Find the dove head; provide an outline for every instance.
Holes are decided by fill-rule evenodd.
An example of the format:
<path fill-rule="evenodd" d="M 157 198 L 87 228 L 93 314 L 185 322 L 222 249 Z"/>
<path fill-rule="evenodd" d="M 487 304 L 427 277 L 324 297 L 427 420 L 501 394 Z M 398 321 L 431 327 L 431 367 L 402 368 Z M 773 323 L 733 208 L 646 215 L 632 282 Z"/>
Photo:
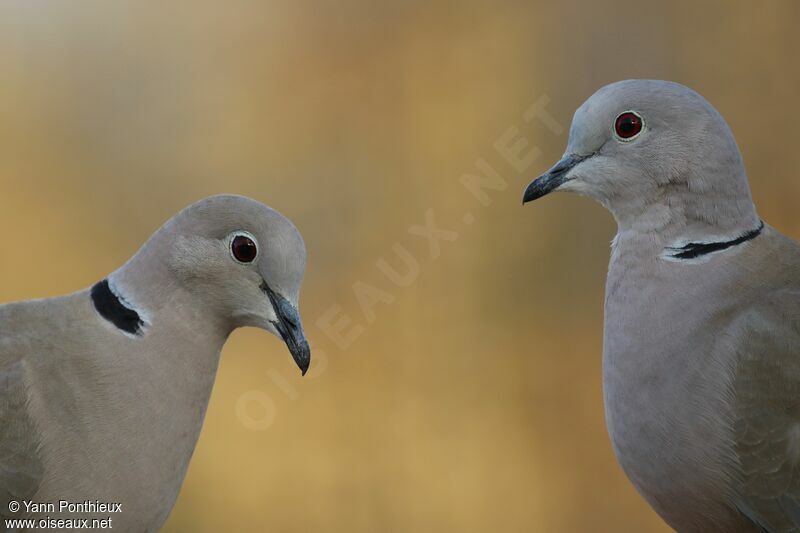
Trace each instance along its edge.
<path fill-rule="evenodd" d="M 721 115 L 701 96 L 687 87 L 672 82 L 649 80 L 628 80 L 611 84 L 600 89 L 575 112 L 564 157 L 552 168 L 529 185 L 525 193 L 524 202 L 535 200 L 555 190 L 575 192 L 597 200 L 612 212 L 621 230 L 663 233 L 672 233 L 674 238 L 701 238 L 724 235 L 753 227 L 759 223 L 752 202 L 743 163 L 733 135 Z"/>
<path fill-rule="evenodd" d="M 169 309 L 174 314 L 177 307 L 187 308 L 197 321 L 211 321 L 227 332 L 241 326 L 254 326 L 267 330 L 285 341 L 301 371 L 305 374 L 310 362 L 310 350 L 301 325 L 298 309 L 298 300 L 306 262 L 305 246 L 299 232 L 287 218 L 267 206 L 248 198 L 231 195 L 221 195 L 204 199 L 184 209 L 164 225 L 125 266 L 110 276 L 109 281 L 129 300 L 142 304 L 144 308 Z M 158 279 L 166 282 L 154 283 Z"/>

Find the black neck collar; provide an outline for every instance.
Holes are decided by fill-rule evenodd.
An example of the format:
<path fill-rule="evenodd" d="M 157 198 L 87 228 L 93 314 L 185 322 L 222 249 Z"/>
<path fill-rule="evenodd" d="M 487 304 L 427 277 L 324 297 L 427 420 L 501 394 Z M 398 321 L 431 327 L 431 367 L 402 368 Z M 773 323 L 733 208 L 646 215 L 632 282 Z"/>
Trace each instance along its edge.
<path fill-rule="evenodd" d="M 681 259 L 693 259 L 701 256 L 732 247 L 753 239 L 760 235 L 764 227 L 764 222 L 762 220 L 756 229 L 751 230 L 737 238 L 728 241 L 724 241 L 707 243 L 689 243 L 681 247 L 671 247 L 667 248 L 670 258 Z"/>
<path fill-rule="evenodd" d="M 108 280 L 104 279 L 92 287 L 91 292 L 91 298 L 95 308 L 100 315 L 118 328 L 127 333 L 135 335 L 140 335 L 144 323 L 139 314 L 133 309 L 125 305 L 117 295 L 111 290 Z"/>

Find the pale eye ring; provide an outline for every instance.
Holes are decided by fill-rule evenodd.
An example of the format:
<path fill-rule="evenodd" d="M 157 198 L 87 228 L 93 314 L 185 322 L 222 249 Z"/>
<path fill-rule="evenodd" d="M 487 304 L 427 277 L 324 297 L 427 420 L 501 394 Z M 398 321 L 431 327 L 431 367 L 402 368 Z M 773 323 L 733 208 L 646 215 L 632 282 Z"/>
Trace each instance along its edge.
<path fill-rule="evenodd" d="M 244 231 L 236 231 L 229 236 L 229 250 L 232 258 L 237 262 L 243 264 L 248 264 L 254 262 L 258 255 L 258 246 L 257 241 L 253 235 Z"/>
<path fill-rule="evenodd" d="M 614 133 L 617 139 L 622 142 L 629 142 L 639 136 L 644 129 L 644 120 L 640 114 L 632 110 L 621 112 L 614 121 Z"/>

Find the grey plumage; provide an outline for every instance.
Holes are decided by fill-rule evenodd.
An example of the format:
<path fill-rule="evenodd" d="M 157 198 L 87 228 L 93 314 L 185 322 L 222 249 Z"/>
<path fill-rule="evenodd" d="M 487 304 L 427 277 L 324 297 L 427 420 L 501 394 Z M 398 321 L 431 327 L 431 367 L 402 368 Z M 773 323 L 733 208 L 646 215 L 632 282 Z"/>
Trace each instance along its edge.
<path fill-rule="evenodd" d="M 108 277 L 111 297 L 141 316 L 142 330 L 138 333 L 127 332 L 99 312 L 88 289 L 62 297 L 0 305 L 0 517 L 42 516 L 42 513 L 8 513 L 8 500 L 45 502 L 97 500 L 122 503 L 122 514 L 112 515 L 115 529 L 126 531 L 157 531 L 174 504 L 200 431 L 223 345 L 233 328 L 254 325 L 284 338 L 304 372 L 310 354 L 296 312 L 305 263 L 305 249 L 298 231 L 285 217 L 256 201 L 236 196 L 216 196 L 200 201 L 179 213 L 158 230 L 129 262 Z M 233 237 L 243 233 L 254 240 L 259 253 L 251 263 L 238 262 L 230 250 Z M 281 309 L 275 309 L 265 287 L 281 297 Z"/>
<path fill-rule="evenodd" d="M 619 228 L 613 243 L 606 290 L 603 371 L 605 405 L 608 431 L 621 467 L 652 507 L 677 531 L 800 532 L 800 246 L 759 220 L 753 205 L 740 153 L 726 122 L 700 95 L 681 85 L 662 81 L 630 80 L 603 87 L 575 112 L 567 150 L 568 168 L 554 168 L 527 187 L 526 202 L 555 190 L 573 191 L 597 199 L 613 213 Z M 615 119 L 627 111 L 635 111 L 645 124 L 641 132 L 626 140 L 615 129 Z M 693 248 L 698 254 L 675 254 L 675 250 Z"/>

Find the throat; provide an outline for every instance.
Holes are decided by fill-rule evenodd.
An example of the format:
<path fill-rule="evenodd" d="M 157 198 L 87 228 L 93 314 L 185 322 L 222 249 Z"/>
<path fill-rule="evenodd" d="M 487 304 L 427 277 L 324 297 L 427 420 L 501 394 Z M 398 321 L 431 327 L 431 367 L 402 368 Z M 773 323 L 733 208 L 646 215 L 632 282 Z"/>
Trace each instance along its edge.
<path fill-rule="evenodd" d="M 109 283 L 108 279 L 104 279 L 93 286 L 91 290 L 91 296 L 92 302 L 98 314 L 123 332 L 131 335 L 138 336 L 142 335 L 145 323 L 138 312 L 127 302 L 119 295 L 114 292 Z"/>
<path fill-rule="evenodd" d="M 696 259 L 740 245 L 757 237 L 762 233 L 764 226 L 764 222 L 759 220 L 759 225 L 755 228 L 746 232 L 739 236 L 729 240 L 707 241 L 690 242 L 683 244 L 674 246 L 666 247 L 663 252 L 662 257 L 667 260 L 680 261 Z"/>

